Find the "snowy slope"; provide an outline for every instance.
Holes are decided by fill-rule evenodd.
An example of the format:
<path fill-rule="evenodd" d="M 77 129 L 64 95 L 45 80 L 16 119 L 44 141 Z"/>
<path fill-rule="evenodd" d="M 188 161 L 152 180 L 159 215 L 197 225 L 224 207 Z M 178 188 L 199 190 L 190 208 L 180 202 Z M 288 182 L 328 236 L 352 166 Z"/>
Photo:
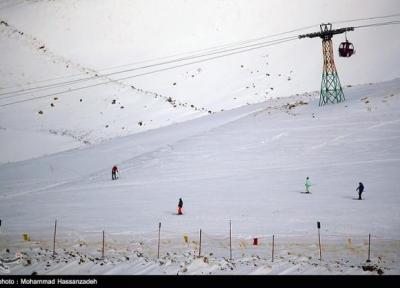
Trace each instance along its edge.
<path fill-rule="evenodd" d="M 114 137 L 125 135 L 170 124 L 176 121 L 180 121 L 206 114 L 206 111 L 189 107 L 185 103 L 167 101 L 168 97 L 119 83 L 114 83 L 103 86 L 98 86 L 88 90 L 81 90 L 64 94 L 56 94 L 65 91 L 66 87 L 57 87 L 49 91 L 35 90 L 26 92 L 22 91 L 16 95 L 2 95 L 0 101 L 2 105 L 31 99 L 35 97 L 48 96 L 34 101 L 22 102 L 15 105 L 0 107 L 2 111 L 0 121 L 2 129 L 1 136 L 6 145 L 13 146 L 19 143 L 22 148 L 16 151 L 30 150 L 32 146 L 39 151 L 41 146 L 46 146 L 46 150 L 40 152 L 44 154 L 60 151 L 59 140 L 52 141 L 54 135 L 63 136 L 65 142 L 70 141 L 69 148 L 97 142 Z M 40 79 L 52 74 L 60 76 L 71 75 L 69 70 L 86 74 L 92 77 L 101 79 L 94 84 L 108 81 L 92 75 L 97 75 L 93 70 L 85 68 L 61 57 L 39 48 L 44 46 L 24 34 L 22 35 L 9 25 L 1 24 L 0 29 L 2 36 L 1 48 L 7 61 L 2 62 L 2 86 L 9 87 L 13 83 L 21 83 L 21 81 Z M 21 160 L 28 158 L 19 159 L 26 153 L 20 153 L 19 157 L 15 157 L 11 154 L 6 153 L 1 155 L 1 162 Z M 14 137 L 15 131 L 26 131 L 26 137 L 21 141 L 20 137 Z M 67 89 L 76 89 L 83 85 L 83 84 L 68 86 Z M 12 90 L 8 89 L 0 90 L 3 94 L 17 89 Z M 71 77 L 67 81 L 74 81 L 78 77 Z M 35 68 L 29 70 L 25 65 Z M 14 65 L 21 62 L 21 66 Z"/>
<path fill-rule="evenodd" d="M 400 133 L 400 80 L 345 88 L 346 102 L 318 108 L 318 94 L 314 93 L 277 99 L 211 115 L 194 120 L 40 158 L 0 166 L 0 206 L 2 226 L 1 256 L 11 258 L 17 250 L 24 252 L 31 263 L 10 264 L 8 272 L 28 274 L 34 271 L 44 274 L 136 274 L 203 274 L 377 274 L 379 268 L 387 274 L 399 274 L 400 198 L 397 184 L 400 167 L 399 149 Z M 53 219 L 58 221 L 58 257 L 50 261 Z M 321 233 L 324 246 L 323 263 L 318 260 L 316 221 L 321 221 Z M 369 232 L 373 238 L 372 267 L 365 267 Z M 162 240 L 161 262 L 156 259 L 158 222 L 162 223 Z M 106 260 L 100 260 L 101 232 L 106 231 L 107 245 Z M 229 219 L 233 224 L 233 260 L 229 260 Z M 277 237 L 276 261 L 272 263 L 270 257 L 272 233 Z M 362 201 L 355 201 L 357 184 L 361 181 L 366 186 Z M 197 259 L 199 229 L 203 229 L 203 258 Z M 178 197 L 183 197 L 185 216 L 175 216 Z M 111 182 L 110 167 L 116 163 L 120 170 L 119 180 Z M 310 176 L 312 194 L 303 194 L 305 176 Z M 22 233 L 30 233 L 32 242 L 20 241 Z M 252 246 L 252 237 L 260 237 L 261 246 Z M 183 235 L 189 235 L 190 243 L 183 243 Z"/>
<path fill-rule="evenodd" d="M 172 65 L 113 73 L 193 55 L 193 51 L 211 52 L 209 48 L 313 25 L 307 29 L 283 35 L 290 36 L 317 30 L 318 23 L 393 14 L 399 9 L 397 1 L 343 1 L 311 0 L 304 4 L 286 0 L 223 1 L 95 0 L 0 0 L 0 274 L 231 274 L 400 274 L 400 224 L 398 176 L 400 171 L 400 84 L 397 31 L 399 25 L 357 30 L 348 35 L 356 46 L 357 55 L 349 59 L 334 58 L 347 96 L 344 103 L 318 107 L 318 92 L 302 93 L 319 89 L 321 64 L 320 40 L 299 40 L 139 77 L 130 77 Z M 366 186 L 362 201 L 353 201 L 357 196 L 355 189 L 360 181 Z M 53 224 L 57 221 L 56 258 L 52 257 Z M 322 257 L 320 261 L 316 224 L 321 221 Z M 184 216 L 176 216 L 176 205 L 181 196 L 184 202 Z M 111 181 L 111 165 L 118 165 L 120 172 L 118 181 Z M 229 220 L 233 222 L 232 260 L 229 251 Z M 312 180 L 311 194 L 302 194 L 307 175 Z M 158 223 L 162 223 L 160 259 L 157 255 Z M 101 259 L 101 239 L 103 229 L 106 237 L 105 258 Z M 371 263 L 366 263 L 369 233 L 372 241 Z M 358 21 L 335 23 L 334 27 L 371 23 Z M 199 229 L 202 229 L 202 252 L 199 258 Z M 22 233 L 28 233 L 31 241 L 23 241 Z M 335 48 L 344 38 L 334 37 Z M 272 234 L 275 254 L 272 261 Z M 260 245 L 252 245 L 256 236 Z"/>
<path fill-rule="evenodd" d="M 169 65 L 104 76 L 106 74 L 153 64 L 191 55 L 190 51 L 211 52 L 209 48 L 234 43 L 314 25 L 308 29 L 282 35 L 286 37 L 316 30 L 321 22 L 368 17 L 372 12 L 378 15 L 392 14 L 397 3 L 391 0 L 381 1 L 354 1 L 340 5 L 327 1 L 312 0 L 302 4 L 287 0 L 251 1 L 158 1 L 101 0 L 97 1 L 62 0 L 54 1 L 2 0 L 0 4 L 0 137 L 5 146 L 19 148 L 11 153 L 0 153 L 0 163 L 14 162 L 62 151 L 169 125 L 221 111 L 282 96 L 316 90 L 320 84 L 321 58 L 320 43 L 316 40 L 295 41 L 153 74 L 122 80 L 118 79 L 152 71 Z M 399 28 L 387 26 L 371 35 L 371 30 L 358 30 L 350 35 L 356 44 L 357 54 L 351 59 L 335 59 L 343 85 L 382 81 L 398 77 L 398 40 L 391 37 Z M 65 83 L 47 90 L 42 86 Z M 334 39 L 335 48 L 343 39 L 338 37 Z M 17 95 L 4 93 L 21 90 Z M 98 85 L 87 89 L 82 88 L 89 85 Z M 364 24 L 363 20 L 351 24 Z M 36 90 L 27 90 L 35 87 L 43 87 Z M 279 39 L 277 36 L 263 40 Z M 393 40 L 381 45 L 388 38 Z M 308 11 L 320 11 L 309 15 Z M 85 82 L 73 82 L 85 78 Z"/>

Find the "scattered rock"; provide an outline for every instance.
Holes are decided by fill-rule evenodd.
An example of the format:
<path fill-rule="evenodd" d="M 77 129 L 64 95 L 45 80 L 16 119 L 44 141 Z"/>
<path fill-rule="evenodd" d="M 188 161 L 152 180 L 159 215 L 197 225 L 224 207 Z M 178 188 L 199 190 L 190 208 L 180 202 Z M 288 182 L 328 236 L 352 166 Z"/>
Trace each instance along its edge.
<path fill-rule="evenodd" d="M 113 99 L 111 104 L 116 104 L 116 100 L 114 99 Z"/>
<path fill-rule="evenodd" d="M 371 271 L 371 272 L 375 271 L 378 273 L 376 274 L 382 275 L 384 273 L 382 269 L 375 264 L 376 265 L 371 265 L 367 264 L 369 265 L 363 265 L 362 267 L 363 271 Z"/>

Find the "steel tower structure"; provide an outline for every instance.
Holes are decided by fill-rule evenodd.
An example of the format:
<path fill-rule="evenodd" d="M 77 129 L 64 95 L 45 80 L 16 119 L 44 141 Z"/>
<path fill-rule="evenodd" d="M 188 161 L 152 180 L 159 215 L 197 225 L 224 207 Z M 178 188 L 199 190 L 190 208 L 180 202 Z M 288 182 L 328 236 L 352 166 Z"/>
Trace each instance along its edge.
<path fill-rule="evenodd" d="M 326 24 L 320 24 L 320 32 L 311 33 L 307 34 L 299 35 L 299 39 L 304 38 L 314 38 L 318 37 L 322 38 L 323 62 L 323 69 L 321 85 L 319 105 L 320 106 L 330 103 L 339 103 L 344 101 L 345 99 L 344 95 L 336 68 L 334 60 L 332 40 L 333 35 L 338 34 L 344 33 L 348 31 L 353 31 L 355 27 L 351 27 L 336 29 L 332 30 L 332 26 L 331 22 Z"/>

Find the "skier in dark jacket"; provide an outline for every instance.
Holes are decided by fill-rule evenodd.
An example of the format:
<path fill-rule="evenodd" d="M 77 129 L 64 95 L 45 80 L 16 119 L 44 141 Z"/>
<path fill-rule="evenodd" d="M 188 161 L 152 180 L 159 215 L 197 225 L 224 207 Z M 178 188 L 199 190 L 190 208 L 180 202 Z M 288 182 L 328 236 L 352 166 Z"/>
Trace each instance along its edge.
<path fill-rule="evenodd" d="M 117 175 L 116 174 L 118 171 L 118 169 L 116 165 L 114 165 L 112 169 L 112 180 L 116 180 L 117 179 Z"/>
<path fill-rule="evenodd" d="M 178 215 L 182 215 L 183 213 L 182 212 L 183 202 L 181 198 L 179 198 L 178 209 Z"/>
<path fill-rule="evenodd" d="M 362 200 L 361 195 L 363 193 L 364 189 L 364 185 L 360 182 L 359 181 L 359 185 L 356 190 L 357 191 L 358 191 L 359 196 L 358 200 Z"/>

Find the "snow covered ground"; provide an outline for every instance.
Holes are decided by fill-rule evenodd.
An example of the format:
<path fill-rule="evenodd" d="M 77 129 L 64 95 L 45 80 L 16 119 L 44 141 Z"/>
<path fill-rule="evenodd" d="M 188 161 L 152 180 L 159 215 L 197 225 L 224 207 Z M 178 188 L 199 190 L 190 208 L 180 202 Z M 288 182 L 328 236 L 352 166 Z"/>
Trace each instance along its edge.
<path fill-rule="evenodd" d="M 1 259 L 14 259 L 17 251 L 22 259 L 11 263 L 3 263 L 0 273 L 9 274 L 182 274 L 400 274 L 400 195 L 398 185 L 400 166 L 400 78 L 387 82 L 345 88 L 346 102 L 318 107 L 318 93 L 311 93 L 268 101 L 214 114 L 177 124 L 29 160 L 0 165 Z M 355 189 L 360 181 L 366 186 L 362 201 L 353 201 L 357 196 Z M 322 260 L 319 260 L 317 221 L 321 221 Z M 57 221 L 56 257 L 52 258 L 53 225 Z M 111 181 L 110 169 L 116 163 L 120 171 L 118 181 Z M 176 205 L 181 196 L 184 203 L 184 216 L 176 216 Z M 306 176 L 312 181 L 311 194 L 302 194 Z M 229 220 L 232 220 L 232 260 L 229 253 Z M 160 258 L 157 259 L 158 222 L 161 226 Z M 105 259 L 101 259 L 102 229 L 106 239 Z M 199 251 L 199 229 L 202 229 L 202 258 L 197 258 Z M 371 236 L 371 263 L 367 263 L 369 232 Z M 272 263 L 272 236 L 275 235 L 275 255 Z M 22 233 L 29 233 L 31 241 L 23 241 Z M 255 237 L 259 238 L 259 246 L 252 245 Z"/>
<path fill-rule="evenodd" d="M 319 23 L 331 21 L 337 26 L 372 24 L 370 16 L 393 14 L 399 6 L 397 1 L 361 1 L 357 0 L 342 4 L 317 0 L 296 4 L 291 1 L 158 1 L 0 0 L 0 275 L 21 274 L 400 274 L 400 196 L 398 182 L 400 167 L 400 92 L 398 39 L 383 43 L 398 31 L 398 26 L 382 26 L 350 33 L 358 54 L 350 59 L 335 58 L 346 96 L 343 103 L 318 108 L 318 92 L 302 93 L 316 89 L 320 80 L 320 43 L 296 39 L 298 34 L 318 30 Z M 282 36 L 294 36 L 296 41 L 147 75 L 135 76 L 189 62 L 182 61 L 153 65 L 191 56 L 252 43 L 276 39 Z M 366 186 L 362 201 L 352 201 L 358 196 L 355 190 L 360 180 Z M 184 201 L 184 216 L 176 216 L 178 198 Z M 119 179 L 111 182 L 112 165 L 119 165 Z M 322 260 L 319 252 L 317 222 L 321 221 Z M 306 176 L 312 181 L 311 194 L 303 194 Z M 55 219 L 57 223 L 56 254 L 53 258 L 53 232 Z M 367 262 L 369 233 L 371 237 L 371 262 Z M 160 256 L 157 255 L 159 222 L 161 226 Z M 102 259 L 102 231 L 105 231 L 105 255 Z M 230 252 L 230 220 L 232 224 L 232 256 Z M 334 37 L 334 50 L 343 39 Z M 393 19 L 391 15 L 374 20 Z M 199 234 L 200 228 L 202 232 L 201 252 Z M 29 234 L 29 241 L 23 239 L 23 234 Z"/>

